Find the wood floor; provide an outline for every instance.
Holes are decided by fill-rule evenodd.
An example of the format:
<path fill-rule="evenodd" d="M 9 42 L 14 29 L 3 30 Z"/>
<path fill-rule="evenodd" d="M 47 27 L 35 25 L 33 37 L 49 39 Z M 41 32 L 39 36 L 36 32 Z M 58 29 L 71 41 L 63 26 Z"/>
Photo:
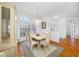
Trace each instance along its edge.
<path fill-rule="evenodd" d="M 74 44 L 72 46 L 70 38 L 68 35 L 65 39 L 64 37 L 64 40 L 62 39 L 61 38 L 59 43 L 55 43 L 58 45 L 64 48 L 64 49 L 60 54 L 59 56 L 62 57 L 74 57 L 79 56 L 79 40 L 78 39 L 74 39 Z"/>
<path fill-rule="evenodd" d="M 50 40 L 50 45 L 52 43 L 57 45 L 65 49 L 58 55 L 61 57 L 79 57 L 79 39 L 74 39 L 74 44 L 72 46 L 70 38 L 68 35 L 65 39 L 64 37 L 64 40 L 62 39 L 61 38 L 59 43 L 58 43 L 51 41 Z"/>
<path fill-rule="evenodd" d="M 61 38 L 59 43 L 58 43 L 51 41 L 50 40 L 50 45 L 52 43 L 57 45 L 63 48 L 65 49 L 60 53 L 60 55 L 58 56 L 63 57 L 79 57 L 79 39 L 75 38 L 74 41 L 73 45 L 72 46 L 70 36 L 66 36 L 68 37 L 64 38 L 64 40 Z M 21 54 L 19 55 L 17 56 L 23 56 L 24 55 L 24 51 L 23 51 L 21 46 L 18 44 L 17 46 L 18 50 L 17 53 Z M 19 49 L 19 45 L 20 47 L 22 49 Z"/>
<path fill-rule="evenodd" d="M 64 50 L 58 55 L 61 57 L 79 57 L 79 44 L 77 39 L 75 39 L 73 46 L 72 46 L 70 42 L 71 42 L 69 38 L 68 40 L 67 38 L 63 40 L 60 40 L 60 43 L 52 42 L 52 43 L 64 48 Z M 17 47 L 17 51 L 16 49 L 17 55 L 17 56 L 22 57 L 20 56 L 24 56 L 24 52 L 22 47 L 18 44 Z"/>

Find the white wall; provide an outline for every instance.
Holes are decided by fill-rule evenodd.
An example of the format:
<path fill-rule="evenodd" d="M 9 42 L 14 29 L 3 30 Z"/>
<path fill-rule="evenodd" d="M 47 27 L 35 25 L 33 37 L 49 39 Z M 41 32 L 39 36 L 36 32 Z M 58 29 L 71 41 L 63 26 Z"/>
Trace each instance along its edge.
<path fill-rule="evenodd" d="M 41 22 L 43 21 L 46 21 L 46 29 L 42 29 L 41 27 L 41 23 L 38 25 L 37 29 L 38 33 L 42 33 L 51 32 L 51 36 L 50 34 L 49 39 L 53 40 L 54 41 L 59 42 L 60 37 L 61 38 L 65 38 L 66 34 L 66 19 L 63 17 L 57 17 L 59 18 L 51 17 L 46 17 L 42 19 Z"/>
<path fill-rule="evenodd" d="M 54 33 L 54 35 L 53 34 L 52 32 L 52 36 L 54 36 L 54 40 L 55 41 L 59 42 L 60 37 L 61 38 L 65 38 L 66 34 L 66 19 L 62 17 L 60 17 L 56 19 L 56 24 L 55 22 L 56 26 L 55 30 L 56 30 Z M 53 38 L 52 39 L 53 41 Z"/>

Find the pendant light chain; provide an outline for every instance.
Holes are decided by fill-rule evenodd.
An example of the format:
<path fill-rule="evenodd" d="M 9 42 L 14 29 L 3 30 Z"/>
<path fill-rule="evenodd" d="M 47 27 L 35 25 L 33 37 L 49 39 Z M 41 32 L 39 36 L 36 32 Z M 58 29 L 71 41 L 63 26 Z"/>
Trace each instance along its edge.
<path fill-rule="evenodd" d="M 37 18 L 39 18 L 39 3 L 36 8 L 37 10 Z"/>

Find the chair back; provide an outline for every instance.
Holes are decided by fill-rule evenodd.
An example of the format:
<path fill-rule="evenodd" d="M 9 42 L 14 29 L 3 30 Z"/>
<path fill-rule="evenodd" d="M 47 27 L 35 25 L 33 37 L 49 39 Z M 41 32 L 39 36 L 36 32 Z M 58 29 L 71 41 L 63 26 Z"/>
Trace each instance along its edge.
<path fill-rule="evenodd" d="M 48 42 L 50 39 L 50 33 L 46 33 L 46 41 Z"/>
<path fill-rule="evenodd" d="M 31 44 L 30 37 L 30 33 L 26 33 L 26 38 L 27 46 L 30 47 L 30 42 Z"/>
<path fill-rule="evenodd" d="M 45 37 L 46 35 L 45 41 L 41 42 L 46 45 L 47 44 L 49 43 L 49 39 L 51 39 L 49 37 L 50 33 L 44 33 Z"/>

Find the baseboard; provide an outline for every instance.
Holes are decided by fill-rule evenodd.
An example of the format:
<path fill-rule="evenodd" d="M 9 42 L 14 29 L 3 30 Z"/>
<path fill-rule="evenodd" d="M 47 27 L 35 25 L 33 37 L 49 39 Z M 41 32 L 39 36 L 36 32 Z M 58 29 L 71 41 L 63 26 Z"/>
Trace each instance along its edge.
<path fill-rule="evenodd" d="M 58 46 L 59 43 L 55 41 L 51 40 L 50 39 L 50 43 L 53 44 L 57 44 Z"/>

